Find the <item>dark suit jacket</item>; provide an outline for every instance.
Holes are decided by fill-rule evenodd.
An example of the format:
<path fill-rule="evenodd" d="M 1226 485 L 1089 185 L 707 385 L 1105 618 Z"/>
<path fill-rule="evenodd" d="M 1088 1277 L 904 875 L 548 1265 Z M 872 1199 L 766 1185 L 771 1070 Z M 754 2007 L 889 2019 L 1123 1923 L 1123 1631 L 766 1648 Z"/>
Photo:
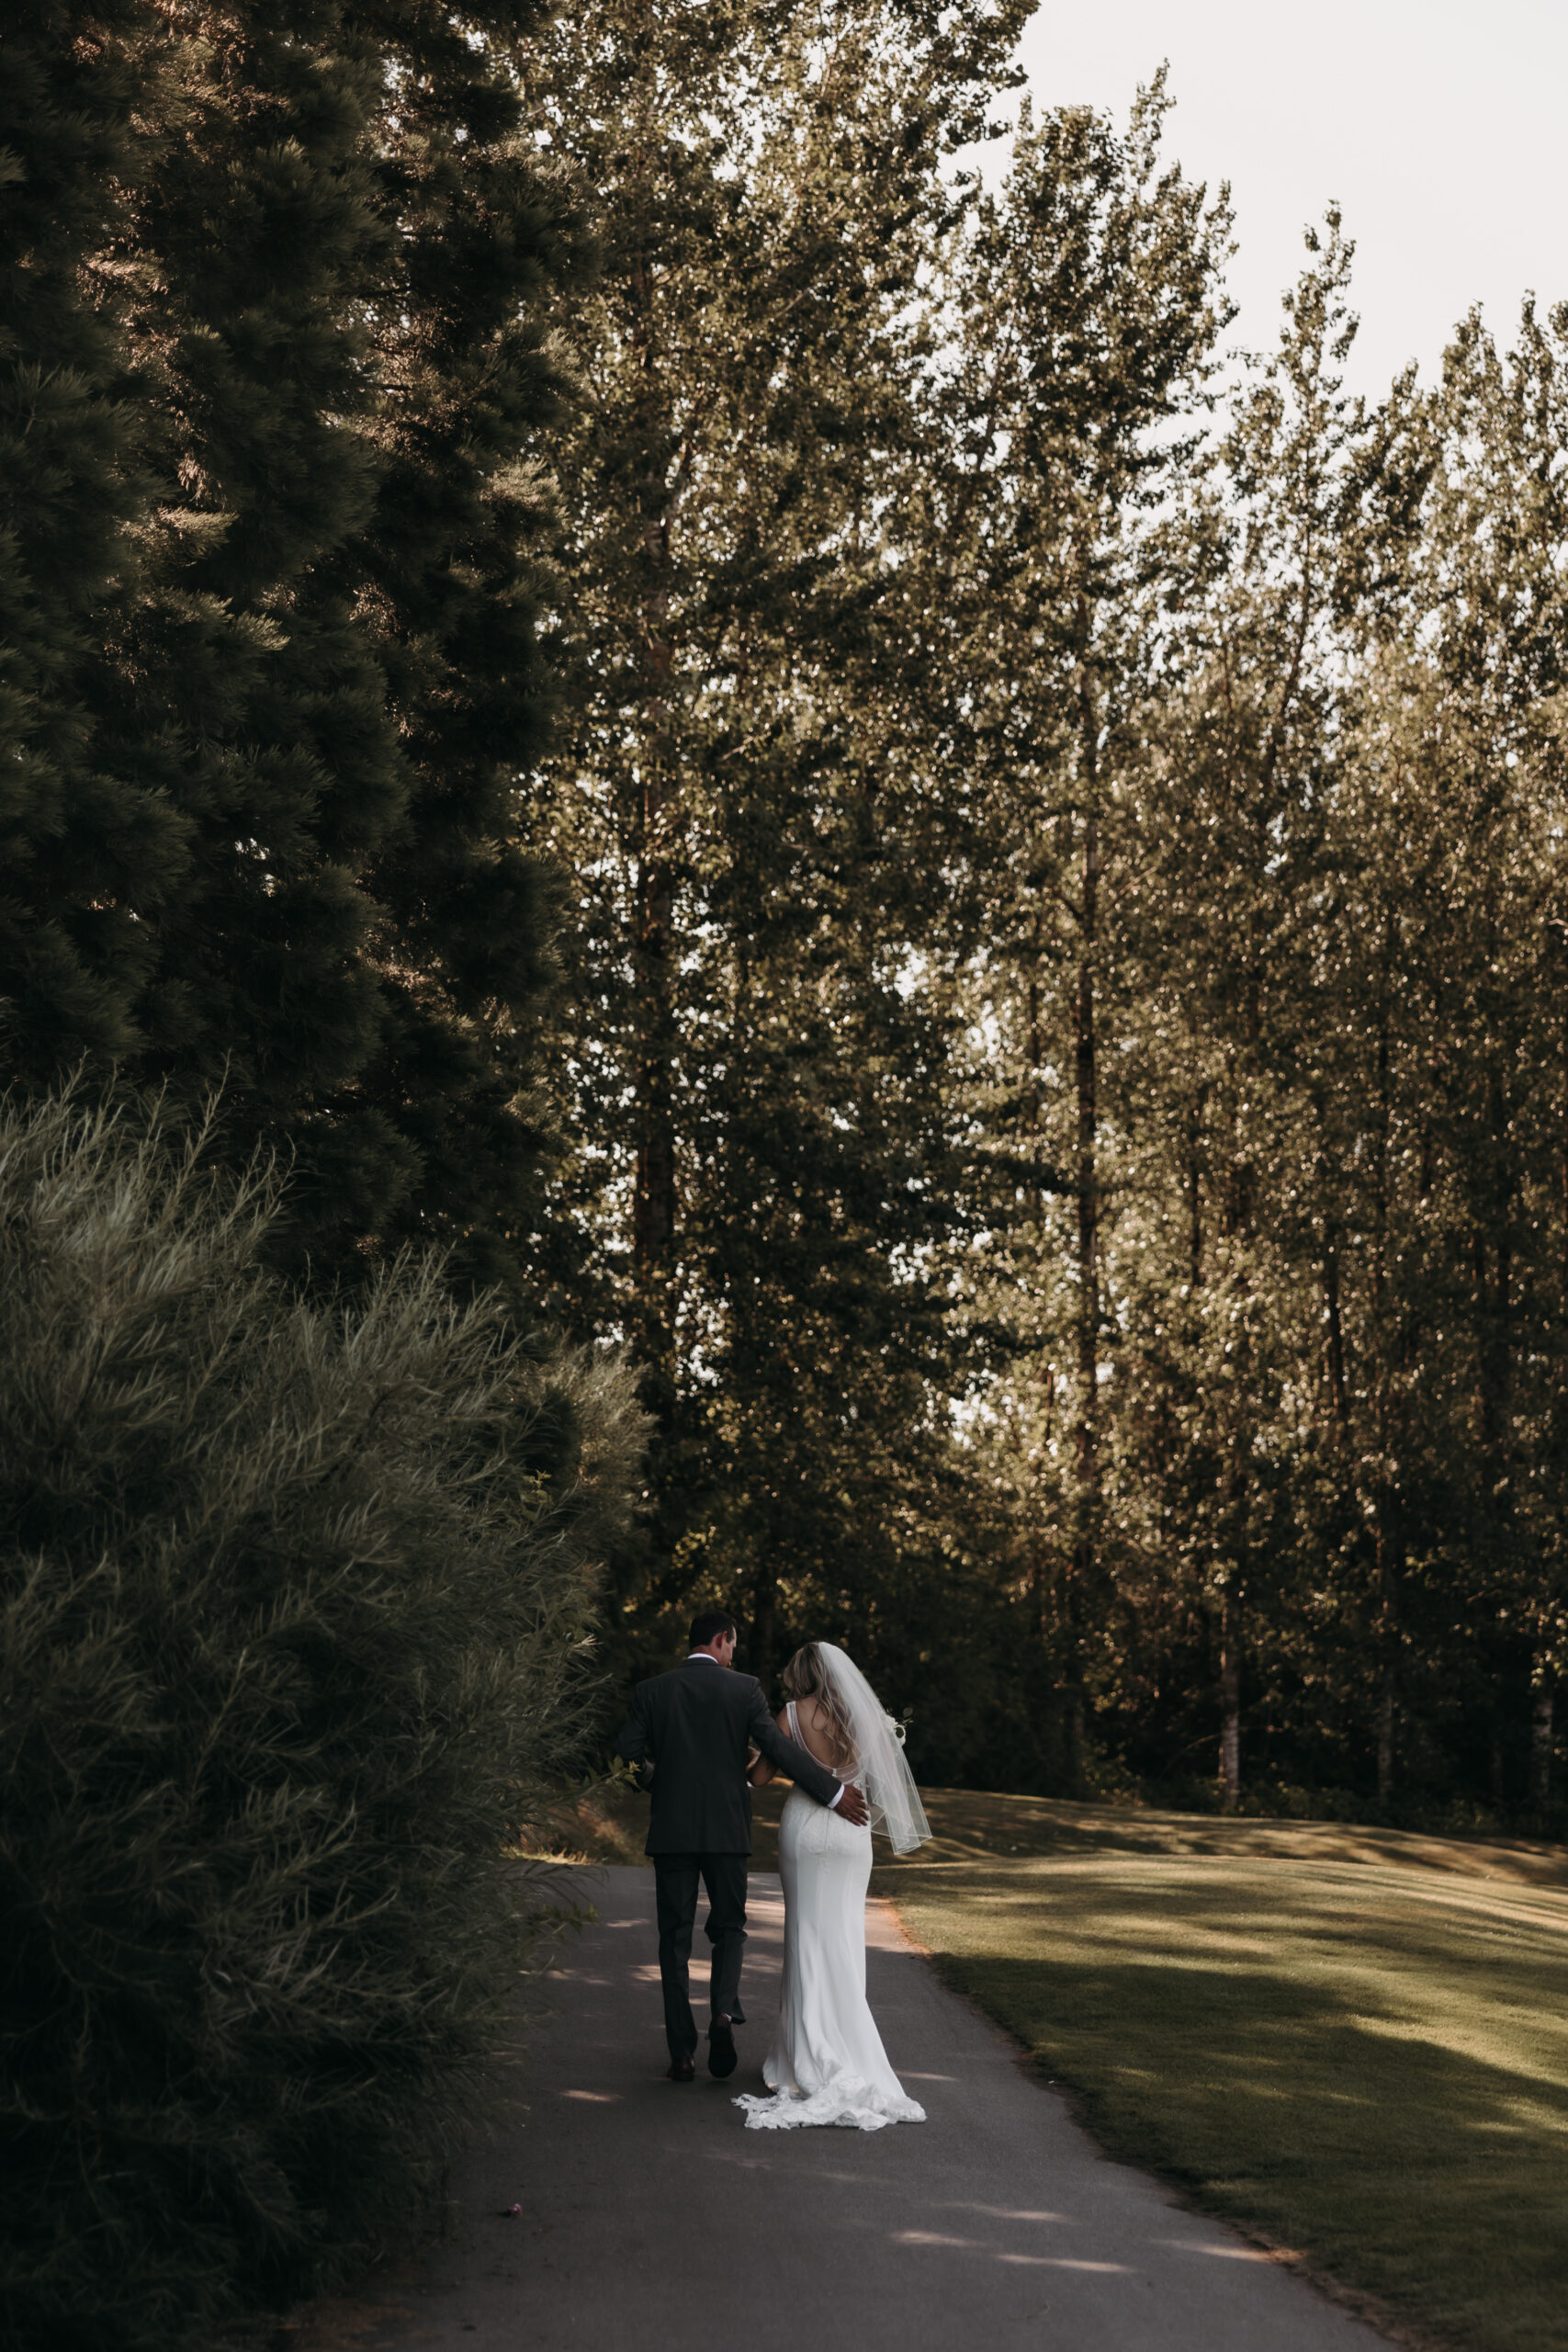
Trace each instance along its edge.
<path fill-rule="evenodd" d="M 750 1744 L 824 1805 L 833 1800 L 840 1781 L 776 1728 L 758 1681 L 709 1660 L 695 1658 L 638 1686 L 617 1747 L 620 1757 L 639 1767 L 639 1781 L 651 1790 L 651 1817 L 645 1850 L 649 1853 L 750 1853 L 750 1791 L 744 1776 Z"/>

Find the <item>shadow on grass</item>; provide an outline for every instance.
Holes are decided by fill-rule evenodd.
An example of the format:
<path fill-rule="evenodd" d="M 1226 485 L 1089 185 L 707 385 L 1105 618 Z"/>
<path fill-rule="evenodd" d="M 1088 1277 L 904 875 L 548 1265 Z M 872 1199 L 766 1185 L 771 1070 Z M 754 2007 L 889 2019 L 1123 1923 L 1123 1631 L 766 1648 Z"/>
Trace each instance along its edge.
<path fill-rule="evenodd" d="M 1175 1884 L 1166 1922 L 1145 1888 L 1145 1922 L 1129 1919 L 1129 1889 L 1055 1884 L 1032 1918 L 1028 1956 L 964 1947 L 1017 1936 L 992 1914 L 978 1936 L 964 1933 L 964 1913 L 980 1917 L 1017 1883 L 1004 1872 L 970 1871 L 956 1920 L 951 1871 L 913 1873 L 899 1896 L 916 1935 L 935 1947 L 941 1971 L 1032 2050 L 1047 2075 L 1075 2089 L 1088 2126 L 1108 2153 L 1161 2170 L 1211 2209 L 1304 2253 L 1332 2275 L 1450 2340 L 1486 2352 L 1563 2352 L 1568 2346 L 1568 2084 L 1561 2078 L 1568 1942 L 1552 1930 L 1477 1934 L 1473 1951 L 1441 1919 L 1293 1917 L 1273 1950 L 1253 1958 L 1258 1905 L 1253 1887 L 1234 1888 L 1235 1912 Z M 1165 1956 L 1127 1948 L 1140 1928 L 1168 1939 Z M 1555 2064 L 1542 2073 L 1533 2055 L 1549 2048 Z"/>
<path fill-rule="evenodd" d="M 1568 1887 L 1568 1848 L 1523 1839 L 1462 1838 L 1337 1822 L 1190 1814 L 1136 1805 L 1095 1804 L 959 1790 L 927 1790 L 922 1792 L 935 1837 L 922 1861 L 970 1863 L 992 1858 L 1049 1856 L 1068 1859 L 1103 1852 L 1243 1859 L 1279 1859 L 1311 1866 L 1337 1862 L 1408 1864 L 1438 1871 Z"/>
<path fill-rule="evenodd" d="M 927 1790 L 922 1792 L 935 1837 L 916 1868 L 1033 1858 L 1084 1859 L 1100 1853 L 1283 1860 L 1312 1868 L 1336 1863 L 1415 1865 L 1435 1875 L 1455 1873 L 1549 1887 L 1568 1887 L 1568 1848 L 1519 1840 L 1473 1840 L 1345 1824 L 1213 1815 L 960 1790 Z M 551 1828 L 551 1852 L 601 1862 L 640 1863 L 649 1818 L 648 1797 L 617 1788 L 567 1801 Z M 777 1824 L 789 1784 L 776 1781 L 755 1794 L 753 1866 L 767 1871 L 777 1868 Z M 887 1849 L 877 1846 L 878 1860 L 887 1863 Z"/>

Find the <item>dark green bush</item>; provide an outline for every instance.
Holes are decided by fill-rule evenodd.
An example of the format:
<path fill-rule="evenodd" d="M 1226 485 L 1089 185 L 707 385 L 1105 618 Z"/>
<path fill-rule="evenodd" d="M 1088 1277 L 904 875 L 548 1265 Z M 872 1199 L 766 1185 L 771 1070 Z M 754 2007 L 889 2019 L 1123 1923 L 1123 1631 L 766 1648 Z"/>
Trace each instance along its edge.
<path fill-rule="evenodd" d="M 436 1267 L 403 1264 L 348 1312 L 304 1305 L 260 1265 L 274 1191 L 265 1180 L 226 1193 L 202 1175 L 200 1151 L 69 1102 L 0 1109 L 0 1776 L 4 2324 L 6 2343 L 63 2352 L 209 2344 L 228 2314 L 317 2285 L 375 2245 L 436 2183 L 504 2045 L 542 1891 L 503 1848 L 573 1753 L 581 1713 L 592 1557 L 625 1486 L 637 1422 L 618 1370 L 582 1357 L 541 1362 L 507 1339 L 491 1307 L 454 1306 Z"/>

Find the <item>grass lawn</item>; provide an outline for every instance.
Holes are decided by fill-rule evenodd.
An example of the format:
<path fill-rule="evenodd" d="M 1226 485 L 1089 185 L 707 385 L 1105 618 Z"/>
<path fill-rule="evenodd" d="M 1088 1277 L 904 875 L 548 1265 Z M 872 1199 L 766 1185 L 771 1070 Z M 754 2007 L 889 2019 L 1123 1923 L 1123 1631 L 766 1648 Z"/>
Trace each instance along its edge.
<path fill-rule="evenodd" d="M 878 1869 L 874 1880 L 953 1984 L 975 1998 L 1077 2096 L 1086 2122 L 1106 2151 L 1170 2177 L 1200 2204 L 1285 2247 L 1433 2338 L 1478 2352 L 1568 2352 L 1568 1850 L 1517 1841 L 1483 1843 L 1327 1824 L 1221 1818 L 950 1791 L 924 1792 L 936 1838 L 919 1860 Z M 583 1802 L 562 1849 L 592 1860 L 640 1861 L 648 1802 L 627 1793 Z M 776 1867 L 776 1820 L 786 1790 L 775 1783 L 757 1799 L 755 1868 Z"/>
<path fill-rule="evenodd" d="M 1078 2098 L 1087 2124 L 1108 2152 L 1165 2173 L 1194 2197 L 1443 2341 L 1488 2352 L 1568 2352 L 1568 1857 L 1560 1849 L 1417 1838 L 1330 1825 L 1235 1821 L 938 1792 L 928 1800 L 938 1840 L 919 1860 L 879 1871 L 876 1881 L 953 1984 L 976 1998 Z"/>

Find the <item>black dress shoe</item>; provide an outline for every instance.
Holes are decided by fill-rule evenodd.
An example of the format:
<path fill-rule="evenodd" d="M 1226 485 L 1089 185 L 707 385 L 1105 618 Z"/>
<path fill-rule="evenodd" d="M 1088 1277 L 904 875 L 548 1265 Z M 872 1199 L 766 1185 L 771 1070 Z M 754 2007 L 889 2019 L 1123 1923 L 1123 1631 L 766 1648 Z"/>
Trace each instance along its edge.
<path fill-rule="evenodd" d="M 710 2075 L 724 2079 L 733 2074 L 739 2062 L 732 2029 L 732 2021 L 728 2016 L 715 2018 L 710 2030 L 708 2063 Z"/>
<path fill-rule="evenodd" d="M 668 2078 L 674 2082 L 690 2082 L 694 2080 L 695 2070 L 694 2058 L 689 2054 L 673 2058 L 668 2069 Z"/>

